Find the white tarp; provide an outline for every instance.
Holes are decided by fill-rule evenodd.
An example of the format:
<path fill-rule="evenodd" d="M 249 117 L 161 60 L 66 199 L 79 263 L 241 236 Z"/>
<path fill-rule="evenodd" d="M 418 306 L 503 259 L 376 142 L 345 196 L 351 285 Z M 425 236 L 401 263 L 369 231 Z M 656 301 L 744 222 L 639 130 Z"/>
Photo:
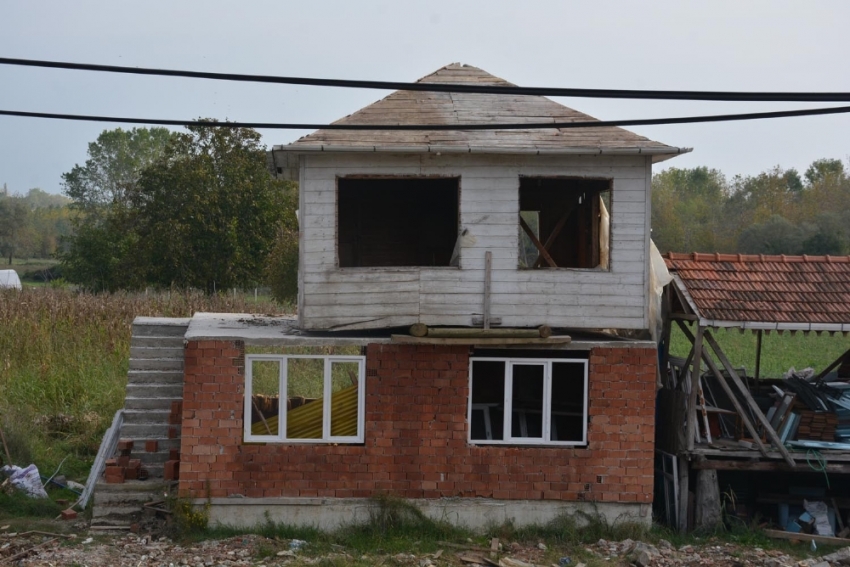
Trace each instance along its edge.
<path fill-rule="evenodd" d="M 13 465 L 6 465 L 0 470 L 9 477 L 11 484 L 16 488 L 33 498 L 49 498 L 42 483 L 38 469 L 33 463 L 27 467 L 23 468 Z"/>
<path fill-rule="evenodd" d="M 663 258 L 652 240 L 650 240 L 650 286 L 649 309 L 649 318 L 650 332 L 653 340 L 658 341 L 661 336 L 663 324 L 663 316 L 661 308 L 661 304 L 663 288 L 672 281 L 672 277 L 669 272 Z"/>
<path fill-rule="evenodd" d="M 22 287 L 20 279 L 18 275 L 15 270 L 0 270 L 0 288 L 12 288 L 20 290 Z"/>

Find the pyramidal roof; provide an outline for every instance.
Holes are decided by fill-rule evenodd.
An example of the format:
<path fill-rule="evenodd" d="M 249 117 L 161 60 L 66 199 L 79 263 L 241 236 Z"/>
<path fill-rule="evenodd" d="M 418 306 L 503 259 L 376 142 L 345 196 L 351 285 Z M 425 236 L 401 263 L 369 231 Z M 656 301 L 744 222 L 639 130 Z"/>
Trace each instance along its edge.
<path fill-rule="evenodd" d="M 544 154 L 649 154 L 657 162 L 691 150 L 666 145 L 618 127 L 605 126 L 586 128 L 560 129 L 397 131 L 367 130 L 336 130 L 320 129 L 288 145 L 274 147 L 278 150 L 299 152 L 320 151 L 381 151 L 390 152 L 409 151 Z M 431 124 L 526 123 L 592 121 L 596 119 L 541 96 L 411 91 L 399 90 L 333 124 Z M 421 83 L 440 83 L 514 86 L 513 84 L 470 65 L 452 63 L 417 81 Z"/>

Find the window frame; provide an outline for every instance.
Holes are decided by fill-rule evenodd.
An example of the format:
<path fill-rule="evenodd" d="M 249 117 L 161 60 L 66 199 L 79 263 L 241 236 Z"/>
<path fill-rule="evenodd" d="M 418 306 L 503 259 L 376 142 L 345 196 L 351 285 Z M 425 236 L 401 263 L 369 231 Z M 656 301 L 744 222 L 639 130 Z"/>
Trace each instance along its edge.
<path fill-rule="evenodd" d="M 365 438 L 365 355 L 291 355 L 251 354 L 245 356 L 245 381 L 243 407 L 243 441 L 250 443 L 322 444 L 354 444 L 363 443 Z M 286 437 L 287 412 L 285 398 L 287 390 L 288 359 L 323 359 L 323 434 L 321 439 L 290 439 Z M 255 435 L 251 433 L 251 419 L 253 387 L 253 361 L 272 361 L 279 362 L 279 387 L 280 397 L 278 413 L 278 435 Z M 331 396 L 327 394 L 332 388 L 332 365 L 337 362 L 358 362 L 358 395 L 357 436 L 331 436 Z"/>
<path fill-rule="evenodd" d="M 479 356 L 469 358 L 469 388 L 467 418 L 468 428 L 468 442 L 472 445 L 535 446 L 554 446 L 571 447 L 587 445 L 588 421 L 588 389 L 589 385 L 588 360 L 584 358 L 532 358 L 484 357 Z M 552 373 L 552 363 L 580 364 L 583 368 L 583 401 L 582 439 L 578 441 L 551 441 Z M 472 411 L 481 411 L 479 407 L 473 410 L 473 394 L 474 362 L 504 362 L 504 411 L 502 439 L 472 439 Z M 543 386 L 542 438 L 513 437 L 511 434 L 513 410 L 512 400 L 513 382 L 513 368 L 517 365 L 544 365 Z"/>

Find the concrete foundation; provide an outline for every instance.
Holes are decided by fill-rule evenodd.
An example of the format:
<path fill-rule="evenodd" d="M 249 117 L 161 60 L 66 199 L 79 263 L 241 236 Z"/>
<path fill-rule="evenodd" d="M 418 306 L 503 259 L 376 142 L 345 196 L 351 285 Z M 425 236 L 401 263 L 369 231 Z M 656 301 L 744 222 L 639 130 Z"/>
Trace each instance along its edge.
<path fill-rule="evenodd" d="M 510 522 L 515 526 L 543 525 L 562 515 L 575 515 L 579 523 L 585 523 L 587 516 L 601 516 L 609 524 L 631 522 L 650 527 L 652 519 L 650 504 L 601 502 L 575 502 L 532 500 L 499 500 L 476 498 L 444 498 L 431 500 L 408 500 L 433 520 L 442 520 L 477 531 Z M 348 498 L 213 498 L 195 500 L 194 504 L 200 508 L 209 502 L 210 525 L 243 528 L 255 526 L 270 521 L 283 524 L 315 527 L 322 530 L 331 531 L 350 524 L 367 522 L 376 504 L 370 499 Z"/>

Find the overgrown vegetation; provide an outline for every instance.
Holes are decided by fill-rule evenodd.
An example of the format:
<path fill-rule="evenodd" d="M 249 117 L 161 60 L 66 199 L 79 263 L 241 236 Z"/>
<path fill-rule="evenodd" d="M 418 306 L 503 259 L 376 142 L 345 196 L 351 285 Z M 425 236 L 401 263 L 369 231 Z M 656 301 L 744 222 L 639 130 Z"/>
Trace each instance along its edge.
<path fill-rule="evenodd" d="M 850 347 L 850 339 L 838 333 L 831 337 L 827 332 L 820 335 L 786 332 L 781 335 L 775 332 L 763 335 L 760 373 L 761 377 L 781 378 L 791 367 L 799 370 L 810 366 L 817 371 L 824 369 Z M 715 331 L 714 335 L 718 343 L 734 366 L 746 368 L 748 375 L 754 375 L 756 356 L 756 335 L 750 331 L 743 333 L 736 329 Z M 671 338 L 671 355 L 684 358 L 690 353 L 691 344 L 678 327 L 673 324 Z"/>
<path fill-rule="evenodd" d="M 62 472 L 71 478 L 84 480 L 103 434 L 114 414 L 124 403 L 132 320 L 137 316 L 187 317 L 198 311 L 223 312 L 286 312 L 292 309 L 265 301 L 254 302 L 252 297 L 228 294 L 208 295 L 198 292 L 86 294 L 59 288 L 25 288 L 22 292 L 0 289 L 0 419 L 14 461 L 20 465 L 35 463 L 41 470 L 50 472 L 67 456 Z"/>

